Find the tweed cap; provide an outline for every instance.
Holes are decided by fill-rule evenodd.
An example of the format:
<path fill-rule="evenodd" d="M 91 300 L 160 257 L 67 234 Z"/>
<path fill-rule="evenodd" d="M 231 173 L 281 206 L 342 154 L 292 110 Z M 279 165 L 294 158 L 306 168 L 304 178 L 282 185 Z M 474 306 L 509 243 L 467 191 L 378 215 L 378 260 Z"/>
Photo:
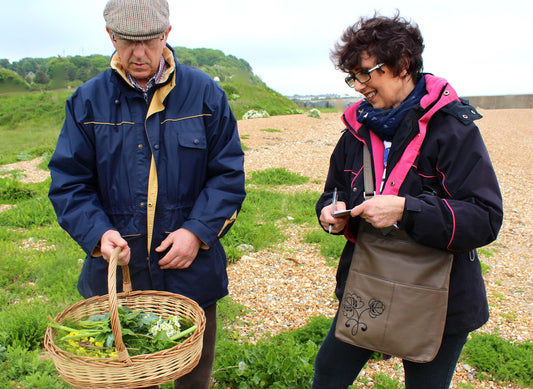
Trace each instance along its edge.
<path fill-rule="evenodd" d="M 169 8 L 167 0 L 109 0 L 105 8 L 103 13 L 106 23 L 106 27 L 114 33 L 120 38 L 130 40 L 147 40 L 155 38 L 167 30 L 170 25 L 169 18 Z"/>

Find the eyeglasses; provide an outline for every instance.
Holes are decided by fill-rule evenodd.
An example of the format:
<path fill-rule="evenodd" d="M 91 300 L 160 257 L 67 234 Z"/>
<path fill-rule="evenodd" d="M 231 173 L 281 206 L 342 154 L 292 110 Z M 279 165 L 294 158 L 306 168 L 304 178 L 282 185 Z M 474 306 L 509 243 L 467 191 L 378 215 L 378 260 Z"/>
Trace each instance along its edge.
<path fill-rule="evenodd" d="M 155 38 L 147 40 L 129 40 L 120 38 L 116 38 L 113 32 L 112 37 L 113 41 L 116 43 L 117 47 L 123 50 L 133 49 L 138 45 L 136 44 L 140 44 L 146 49 L 152 49 L 156 48 L 165 37 L 165 34 L 162 34 L 159 38 Z"/>
<path fill-rule="evenodd" d="M 349 87 L 354 88 L 355 86 L 355 81 L 357 81 L 362 84 L 367 83 L 371 78 L 371 74 L 369 74 L 375 70 L 380 69 L 384 64 L 385 63 L 381 63 L 368 70 L 362 70 L 352 75 L 345 78 L 345 82 Z"/>

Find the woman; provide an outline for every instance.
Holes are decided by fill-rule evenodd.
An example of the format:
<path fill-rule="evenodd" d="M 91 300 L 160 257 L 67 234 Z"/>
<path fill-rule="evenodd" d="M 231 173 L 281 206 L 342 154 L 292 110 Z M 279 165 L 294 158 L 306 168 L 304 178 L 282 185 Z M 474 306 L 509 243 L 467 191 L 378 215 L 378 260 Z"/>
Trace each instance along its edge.
<path fill-rule="evenodd" d="M 345 31 L 331 56 L 337 67 L 349 75 L 345 81 L 365 98 L 348 108 L 342 117 L 346 127 L 332 155 L 324 193 L 317 202 L 316 209 L 321 226 L 330 233 L 346 235 L 347 240 L 338 265 L 336 294 L 341 301 L 356 241 L 359 222 L 362 218 L 377 228 L 398 228 L 404 230 L 417 243 L 454 253 L 449 289 L 447 317 L 441 346 L 435 359 L 427 364 L 403 361 L 407 388 L 448 388 L 458 359 L 469 333 L 483 325 L 488 319 L 488 304 L 476 249 L 495 240 L 502 223 L 502 200 L 496 177 L 480 133 L 473 120 L 482 117 L 462 100 L 446 80 L 422 72 L 423 40 L 418 26 L 397 15 L 393 17 L 376 16 L 362 19 Z M 313 389 L 345 388 L 351 385 L 373 352 L 342 342 L 335 338 L 336 318 L 317 355 Z M 363 196 L 363 147 L 366 143 L 370 149 L 376 181 L 376 195 L 365 202 Z M 331 216 L 334 205 L 336 210 L 352 209 L 349 216 L 338 218 Z M 334 191 L 339 196 L 335 206 L 331 201 Z"/>

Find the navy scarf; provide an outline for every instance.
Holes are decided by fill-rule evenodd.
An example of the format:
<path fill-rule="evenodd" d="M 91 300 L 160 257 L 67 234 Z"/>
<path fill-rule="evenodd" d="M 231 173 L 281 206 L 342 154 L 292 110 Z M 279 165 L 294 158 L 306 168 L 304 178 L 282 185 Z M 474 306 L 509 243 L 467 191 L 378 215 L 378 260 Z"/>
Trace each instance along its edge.
<path fill-rule="evenodd" d="M 362 101 L 357 110 L 357 121 L 365 125 L 381 139 L 385 141 L 391 141 L 399 125 L 405 117 L 408 111 L 420 103 L 421 98 L 426 94 L 425 85 L 425 78 L 421 77 L 413 90 L 405 100 L 400 105 L 395 108 L 386 110 L 373 107 L 366 99 Z"/>

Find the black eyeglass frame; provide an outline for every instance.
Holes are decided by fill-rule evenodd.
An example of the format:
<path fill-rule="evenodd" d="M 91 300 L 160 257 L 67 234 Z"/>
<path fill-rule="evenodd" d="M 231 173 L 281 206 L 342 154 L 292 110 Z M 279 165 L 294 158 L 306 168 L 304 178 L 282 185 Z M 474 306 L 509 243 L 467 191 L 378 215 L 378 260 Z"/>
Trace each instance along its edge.
<path fill-rule="evenodd" d="M 370 73 L 378 69 L 381 69 L 382 66 L 384 66 L 384 63 L 381 63 L 368 70 L 362 70 L 352 75 L 346 77 L 345 80 L 346 84 L 351 88 L 355 88 L 355 81 L 357 81 L 362 84 L 368 83 L 369 82 L 371 78 L 371 74 Z M 357 76 L 359 75 L 363 75 L 368 76 L 368 79 L 364 80 L 362 80 Z"/>

